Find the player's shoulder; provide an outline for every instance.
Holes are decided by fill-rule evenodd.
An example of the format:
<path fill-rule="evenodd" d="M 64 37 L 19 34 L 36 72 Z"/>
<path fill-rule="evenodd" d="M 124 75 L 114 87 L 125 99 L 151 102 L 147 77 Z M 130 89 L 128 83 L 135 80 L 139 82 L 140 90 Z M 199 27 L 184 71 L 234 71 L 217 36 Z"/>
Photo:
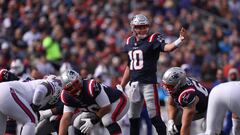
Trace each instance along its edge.
<path fill-rule="evenodd" d="M 70 105 L 74 97 L 66 91 L 64 90 L 62 90 L 61 93 L 60 97 L 63 104 L 66 105 Z"/>
<path fill-rule="evenodd" d="M 179 94 L 178 99 L 178 101 L 180 105 L 184 107 L 187 106 L 191 105 L 195 100 L 196 94 L 196 90 L 192 87 L 190 87 L 185 89 Z"/>
<path fill-rule="evenodd" d="M 87 86 L 85 86 L 87 93 L 90 97 L 95 97 L 99 94 L 101 90 L 101 87 L 100 82 L 99 84 L 96 80 L 92 79 L 90 79 L 86 81 L 85 84 Z"/>
<path fill-rule="evenodd" d="M 126 38 L 126 42 L 125 45 L 129 45 L 135 42 L 136 41 L 136 37 L 132 35 L 133 36 L 129 36 Z"/>
<path fill-rule="evenodd" d="M 148 42 L 152 42 L 156 40 L 161 37 L 163 36 L 158 32 L 154 32 L 156 33 L 151 33 L 148 37 Z"/>

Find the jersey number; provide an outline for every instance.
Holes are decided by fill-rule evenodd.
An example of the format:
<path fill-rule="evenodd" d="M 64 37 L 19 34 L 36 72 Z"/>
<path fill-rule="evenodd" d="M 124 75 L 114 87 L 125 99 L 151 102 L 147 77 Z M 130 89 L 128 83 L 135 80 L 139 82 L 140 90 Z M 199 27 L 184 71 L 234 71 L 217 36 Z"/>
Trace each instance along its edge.
<path fill-rule="evenodd" d="M 98 105 L 94 104 L 89 106 L 88 106 L 84 108 L 81 108 L 82 111 L 88 111 L 93 112 L 97 112 L 99 109 Z"/>
<path fill-rule="evenodd" d="M 196 88 L 196 89 L 202 93 L 206 96 L 208 96 L 208 90 L 198 82 L 193 80 L 192 81 L 192 82 Z"/>
<path fill-rule="evenodd" d="M 140 50 L 131 50 L 133 51 L 129 51 L 128 53 L 130 60 L 130 70 L 139 70 L 143 68 L 143 52 Z"/>

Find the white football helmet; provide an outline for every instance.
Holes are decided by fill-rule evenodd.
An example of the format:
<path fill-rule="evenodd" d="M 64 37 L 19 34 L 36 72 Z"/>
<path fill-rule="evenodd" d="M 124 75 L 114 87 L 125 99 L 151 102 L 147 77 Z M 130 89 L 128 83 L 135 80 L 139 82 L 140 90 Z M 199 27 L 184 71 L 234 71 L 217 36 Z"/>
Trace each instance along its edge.
<path fill-rule="evenodd" d="M 10 68 L 10 72 L 14 73 L 16 75 L 21 75 L 19 74 L 23 73 L 24 69 L 24 66 L 21 60 L 19 59 L 15 59 L 17 60 L 13 60 L 11 63 Z"/>
<path fill-rule="evenodd" d="M 63 88 L 63 83 L 60 77 L 58 77 L 54 75 L 49 75 L 43 78 L 46 79 L 49 84 L 51 85 L 54 90 L 54 92 L 51 99 L 50 99 L 48 103 L 51 104 L 51 105 L 56 103 L 57 102 L 61 92 Z"/>
<path fill-rule="evenodd" d="M 176 92 L 181 86 L 185 85 L 187 81 L 186 80 L 186 72 L 182 69 L 179 67 L 173 67 L 169 69 L 164 73 L 162 80 L 162 82 L 163 88 L 167 90 L 169 94 L 172 94 Z"/>
<path fill-rule="evenodd" d="M 72 70 L 69 70 L 65 72 L 61 75 L 61 77 L 63 81 L 64 86 L 64 90 L 68 91 L 69 93 L 74 95 L 81 91 L 82 83 L 81 85 L 82 81 L 80 80 L 82 80 L 80 76 L 76 71 Z"/>
<path fill-rule="evenodd" d="M 73 69 L 72 68 L 72 67 L 70 63 L 68 62 L 64 62 L 60 68 L 60 74 L 63 74 L 65 71 Z"/>
<path fill-rule="evenodd" d="M 148 34 L 150 27 L 150 23 L 147 17 L 141 14 L 136 14 L 138 15 L 135 15 L 132 19 L 130 24 L 132 31 L 135 35 L 136 36 L 141 39 L 142 39 L 148 36 Z"/>

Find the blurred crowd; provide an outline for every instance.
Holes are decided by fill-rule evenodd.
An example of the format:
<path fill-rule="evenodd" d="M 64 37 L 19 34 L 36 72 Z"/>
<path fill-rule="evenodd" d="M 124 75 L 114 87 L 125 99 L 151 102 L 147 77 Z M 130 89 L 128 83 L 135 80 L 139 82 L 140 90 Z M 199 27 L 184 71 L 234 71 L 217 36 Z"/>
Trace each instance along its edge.
<path fill-rule="evenodd" d="M 131 33 L 131 29 L 129 23 L 133 15 L 140 12 L 148 16 L 152 23 L 152 32 L 159 32 L 164 34 L 166 42 L 173 41 L 179 37 L 178 32 L 182 26 L 188 29 L 189 37 L 181 48 L 169 54 L 162 53 L 159 60 L 158 73 L 159 80 L 166 69 L 173 66 L 179 66 L 183 68 L 190 74 L 208 85 L 209 89 L 219 79 L 227 79 L 228 72 L 230 68 L 234 67 L 240 70 L 240 39 L 238 38 L 240 30 L 240 0 L 137 0 L 0 0 L 0 67 L 10 69 L 12 62 L 17 60 L 23 63 L 24 67 L 23 72 L 27 73 L 34 69 L 39 71 L 42 75 L 51 74 L 58 74 L 66 69 L 71 68 L 77 71 L 84 77 L 92 77 L 100 79 L 106 84 L 110 86 L 114 86 L 119 83 L 126 65 L 126 58 L 121 52 L 126 39 Z M 217 73 L 220 69 L 221 73 L 220 78 Z"/>

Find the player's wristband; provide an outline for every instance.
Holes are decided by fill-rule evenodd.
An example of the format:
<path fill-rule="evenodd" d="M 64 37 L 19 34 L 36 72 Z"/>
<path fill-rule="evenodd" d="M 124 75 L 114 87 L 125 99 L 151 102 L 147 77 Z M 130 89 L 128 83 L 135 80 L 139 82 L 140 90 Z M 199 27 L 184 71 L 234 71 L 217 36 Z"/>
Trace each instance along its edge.
<path fill-rule="evenodd" d="M 172 43 L 177 47 L 179 47 L 181 42 L 182 42 L 181 38 L 179 38 Z"/>

